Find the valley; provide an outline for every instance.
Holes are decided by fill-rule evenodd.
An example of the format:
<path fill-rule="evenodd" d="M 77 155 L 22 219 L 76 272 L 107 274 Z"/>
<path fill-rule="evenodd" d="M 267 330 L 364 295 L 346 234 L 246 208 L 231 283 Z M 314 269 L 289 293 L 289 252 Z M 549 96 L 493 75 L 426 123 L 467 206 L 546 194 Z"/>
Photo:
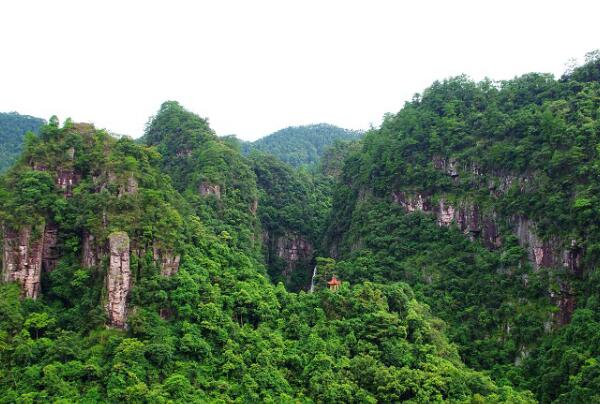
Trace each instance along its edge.
<path fill-rule="evenodd" d="M 474 81 L 463 75 L 435 82 L 376 127 L 361 133 L 323 124 L 287 128 L 252 143 L 217 134 L 205 120 L 175 101 L 165 101 L 149 122 L 142 138 L 117 137 L 95 126 L 52 117 L 47 121 L 12 113 L 4 131 L 11 140 L 0 151 L 7 166 L 0 178 L 0 220 L 2 227 L 2 282 L 0 286 L 0 402 L 351 402 L 572 403 L 600 401 L 600 232 L 600 55 L 590 52 L 585 63 L 555 79 L 551 74 L 530 73 L 505 81 Z"/>

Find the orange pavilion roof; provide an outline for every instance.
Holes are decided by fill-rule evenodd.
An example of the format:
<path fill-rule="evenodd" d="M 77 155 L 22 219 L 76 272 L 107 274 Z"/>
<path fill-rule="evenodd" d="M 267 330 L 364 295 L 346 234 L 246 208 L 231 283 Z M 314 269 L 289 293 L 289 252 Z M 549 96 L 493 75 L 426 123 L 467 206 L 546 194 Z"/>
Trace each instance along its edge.
<path fill-rule="evenodd" d="M 341 281 L 339 280 L 338 280 L 334 275 L 330 281 L 328 281 L 328 285 L 332 286 L 335 285 L 341 285 Z"/>

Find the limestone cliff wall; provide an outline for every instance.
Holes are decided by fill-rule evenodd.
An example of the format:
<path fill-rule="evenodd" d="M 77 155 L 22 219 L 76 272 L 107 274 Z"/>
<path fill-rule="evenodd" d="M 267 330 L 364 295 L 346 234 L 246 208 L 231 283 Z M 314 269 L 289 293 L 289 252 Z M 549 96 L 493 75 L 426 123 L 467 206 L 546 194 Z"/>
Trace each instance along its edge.
<path fill-rule="evenodd" d="M 127 317 L 127 300 L 131 285 L 130 256 L 130 244 L 128 235 L 124 232 L 116 232 L 109 235 L 109 249 L 110 257 L 107 275 L 107 300 L 106 309 L 109 325 L 120 328 L 125 328 Z"/>
<path fill-rule="evenodd" d="M 4 235 L 3 252 L 3 281 L 8 282 L 17 281 L 21 287 L 21 294 L 25 297 L 35 299 L 39 296 L 42 268 L 43 240 L 43 225 L 34 229 L 30 226 L 24 226 L 18 230 L 16 230 L 6 227 L 3 230 Z M 32 238 L 32 233 L 36 233 Z"/>
<path fill-rule="evenodd" d="M 41 280 L 42 272 L 53 270 L 58 259 L 56 248 L 58 240 L 58 228 L 51 223 L 34 226 L 27 225 L 17 229 L 4 225 L 2 229 L 3 239 L 2 278 L 4 282 L 16 282 L 20 284 L 22 296 L 35 299 L 41 294 Z"/>
<path fill-rule="evenodd" d="M 308 239 L 302 235 L 294 232 L 284 232 L 283 234 L 273 235 L 266 232 L 263 235 L 263 244 L 268 247 L 269 254 L 278 258 L 285 262 L 285 267 L 283 270 L 282 275 L 289 278 L 296 269 L 302 264 L 308 263 L 312 261 L 314 254 L 314 247 Z"/>
<path fill-rule="evenodd" d="M 180 256 L 175 254 L 172 250 L 167 250 L 159 248 L 155 245 L 153 248 L 153 256 L 154 260 L 159 266 L 161 271 L 161 275 L 166 276 L 171 276 L 175 275 L 178 271 L 180 262 Z"/>
<path fill-rule="evenodd" d="M 442 197 L 437 199 L 437 201 L 433 201 L 431 197 L 422 193 L 410 194 L 398 191 L 392 194 L 393 201 L 401 205 L 406 212 L 422 212 L 434 214 L 436 218 L 437 222 L 440 226 L 449 226 L 455 223 L 461 231 L 473 239 L 480 238 L 486 247 L 490 249 L 496 249 L 502 246 L 502 241 L 495 213 L 483 213 L 477 205 L 468 201 L 462 201 L 458 203 L 453 203 Z"/>
<path fill-rule="evenodd" d="M 290 276 L 300 262 L 308 262 L 313 259 L 314 247 L 306 238 L 299 234 L 293 233 L 287 233 L 276 238 L 274 243 L 275 245 L 275 251 L 277 256 L 285 261 L 287 265 L 284 274 L 286 276 Z"/>
<path fill-rule="evenodd" d="M 43 237 L 42 258 L 42 268 L 44 272 L 51 272 L 55 267 L 60 257 L 58 246 L 59 230 L 57 225 L 51 222 L 45 224 Z"/>
<path fill-rule="evenodd" d="M 414 192 L 394 191 L 391 196 L 392 200 L 403 207 L 406 212 L 424 212 L 434 215 L 439 226 L 455 225 L 473 240 L 479 239 L 490 250 L 501 248 L 503 241 L 499 230 L 502 225 L 516 236 L 520 244 L 527 253 L 528 260 L 536 271 L 542 268 L 562 268 L 570 275 L 580 278 L 583 274 L 583 249 L 575 239 L 564 240 L 556 236 L 540 237 L 537 224 L 525 216 L 519 215 L 502 218 L 502 224 L 493 210 L 483 211 L 478 204 L 469 199 L 457 200 L 450 200 L 443 195 L 433 196 L 425 192 Z M 487 183 L 480 182 L 480 186 L 486 187 L 491 198 L 500 198 L 511 189 L 516 189 L 521 192 L 526 192 L 533 183 L 533 176 L 528 173 L 517 175 L 502 173 L 491 173 L 487 178 Z M 553 320 L 559 324 L 565 324 L 569 322 L 576 305 L 576 297 L 566 279 L 559 279 L 560 291 L 549 292 L 551 298 L 559 309 Z M 471 179 L 484 178 L 481 169 L 473 165 L 460 164 L 456 159 L 433 157 L 432 165 L 452 178 L 455 183 L 461 175 L 468 173 Z"/>

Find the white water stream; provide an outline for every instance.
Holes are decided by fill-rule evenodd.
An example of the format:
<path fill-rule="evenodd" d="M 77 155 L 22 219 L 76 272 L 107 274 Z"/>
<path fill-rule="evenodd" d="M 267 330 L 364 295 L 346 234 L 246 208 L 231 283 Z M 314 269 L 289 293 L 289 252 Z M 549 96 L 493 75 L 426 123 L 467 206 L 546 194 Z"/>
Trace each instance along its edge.
<path fill-rule="evenodd" d="M 311 280 L 310 293 L 313 293 L 314 291 L 315 284 L 315 280 L 317 273 L 317 266 L 315 266 L 313 272 L 313 274 Z"/>

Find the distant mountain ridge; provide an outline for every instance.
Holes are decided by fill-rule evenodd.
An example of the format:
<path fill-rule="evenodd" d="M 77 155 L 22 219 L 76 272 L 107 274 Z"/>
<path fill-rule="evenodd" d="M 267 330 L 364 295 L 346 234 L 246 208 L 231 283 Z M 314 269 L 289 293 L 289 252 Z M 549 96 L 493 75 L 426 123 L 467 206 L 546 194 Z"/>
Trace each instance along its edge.
<path fill-rule="evenodd" d="M 37 133 L 41 126 L 45 124 L 45 120 L 35 117 L 27 115 L 22 115 L 15 112 L 0 113 L 0 172 L 4 171 L 14 163 L 21 151 L 25 133 L 29 131 Z"/>
<path fill-rule="evenodd" d="M 296 168 L 305 165 L 313 165 L 318 163 L 328 147 L 339 141 L 352 141 L 360 139 L 363 135 L 363 131 L 352 130 L 341 128 L 330 124 L 322 123 L 317 124 L 300 126 L 293 126 L 282 129 L 253 142 L 246 142 L 242 143 L 242 150 L 245 155 L 254 150 L 265 152 L 274 155 L 286 163 Z"/>

